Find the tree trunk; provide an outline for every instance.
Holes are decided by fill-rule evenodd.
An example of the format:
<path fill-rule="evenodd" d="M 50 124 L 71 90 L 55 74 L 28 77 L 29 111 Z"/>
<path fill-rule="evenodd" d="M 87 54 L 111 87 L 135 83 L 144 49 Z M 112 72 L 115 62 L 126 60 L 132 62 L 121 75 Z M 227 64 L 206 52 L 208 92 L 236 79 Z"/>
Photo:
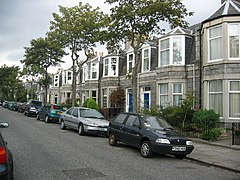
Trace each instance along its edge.
<path fill-rule="evenodd" d="M 138 112 L 138 74 L 140 62 L 140 54 L 136 51 L 134 51 L 135 57 L 135 61 L 134 65 L 135 63 L 132 73 L 132 90 L 133 106 L 133 111 L 134 113 Z"/>
<path fill-rule="evenodd" d="M 73 72 L 72 87 L 72 107 L 75 106 L 76 96 L 76 72 L 75 68 L 76 70 L 75 64 L 75 60 L 73 60 Z"/>
<path fill-rule="evenodd" d="M 46 82 L 45 81 L 44 87 L 45 91 L 44 102 L 45 106 L 48 102 L 47 101 L 48 90 L 48 86 Z M 45 79 L 49 78 L 48 77 L 47 68 L 46 66 L 45 73 Z"/>

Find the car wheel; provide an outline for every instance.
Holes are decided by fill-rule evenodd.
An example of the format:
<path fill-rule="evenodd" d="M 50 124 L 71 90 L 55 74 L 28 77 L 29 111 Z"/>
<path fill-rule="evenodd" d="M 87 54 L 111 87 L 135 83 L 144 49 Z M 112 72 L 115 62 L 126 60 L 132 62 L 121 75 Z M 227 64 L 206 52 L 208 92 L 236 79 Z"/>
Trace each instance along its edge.
<path fill-rule="evenodd" d="M 141 147 L 140 150 L 141 154 L 144 158 L 148 158 L 152 156 L 152 150 L 151 145 L 149 141 L 144 141 L 141 143 Z"/>
<path fill-rule="evenodd" d="M 49 123 L 49 118 L 46 114 L 45 121 L 45 123 Z"/>
<path fill-rule="evenodd" d="M 66 128 L 64 121 L 62 120 L 60 124 L 60 129 L 65 130 L 63 129 L 67 129 Z"/>
<path fill-rule="evenodd" d="M 84 135 L 84 129 L 83 124 L 80 124 L 78 128 L 78 134 L 80 135 Z"/>
<path fill-rule="evenodd" d="M 177 154 L 174 156 L 178 159 L 183 159 L 187 156 L 184 154 Z"/>
<path fill-rule="evenodd" d="M 40 120 L 39 115 L 40 114 L 37 114 L 36 119 L 39 120 Z"/>
<path fill-rule="evenodd" d="M 117 142 L 115 135 L 111 133 L 109 136 L 109 144 L 110 146 L 114 146 L 118 143 Z"/>

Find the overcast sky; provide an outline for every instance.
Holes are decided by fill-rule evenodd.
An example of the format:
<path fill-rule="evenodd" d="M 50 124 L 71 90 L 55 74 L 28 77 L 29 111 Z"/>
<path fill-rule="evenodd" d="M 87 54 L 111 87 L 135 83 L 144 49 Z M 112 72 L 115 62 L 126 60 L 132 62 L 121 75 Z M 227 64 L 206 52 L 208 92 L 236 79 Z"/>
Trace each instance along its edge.
<path fill-rule="evenodd" d="M 22 66 L 19 60 L 23 59 L 24 51 L 24 47 L 28 47 L 30 45 L 30 41 L 40 37 L 44 37 L 49 28 L 52 17 L 53 12 L 58 12 L 58 5 L 69 7 L 74 6 L 78 4 L 79 0 L 0 0 L 0 66 L 4 64 L 8 66 L 16 65 L 21 67 Z M 221 0 L 183 0 L 183 3 L 187 6 L 188 11 L 195 12 L 194 16 L 187 18 L 187 21 L 192 25 L 201 22 L 209 17 L 219 8 L 221 4 Z M 109 7 L 103 2 L 106 0 L 82 0 L 83 3 L 88 3 L 94 7 L 98 6 L 104 11 L 109 11 Z"/>

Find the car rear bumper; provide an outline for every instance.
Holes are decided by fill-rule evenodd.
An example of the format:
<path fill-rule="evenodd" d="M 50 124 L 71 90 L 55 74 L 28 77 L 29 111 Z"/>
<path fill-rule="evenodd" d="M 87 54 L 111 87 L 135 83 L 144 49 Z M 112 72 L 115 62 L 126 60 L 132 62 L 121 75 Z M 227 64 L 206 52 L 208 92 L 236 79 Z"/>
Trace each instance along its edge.
<path fill-rule="evenodd" d="M 159 154 L 171 154 L 173 155 L 177 154 L 181 154 L 185 155 L 189 154 L 193 151 L 194 147 L 194 146 L 178 145 L 166 144 L 162 144 L 154 142 L 151 143 L 152 149 L 152 151 Z M 178 148 L 174 148 L 175 149 L 180 149 L 182 148 L 186 150 L 182 151 L 178 150 L 173 150 L 173 149 L 173 147 L 177 147 Z"/>

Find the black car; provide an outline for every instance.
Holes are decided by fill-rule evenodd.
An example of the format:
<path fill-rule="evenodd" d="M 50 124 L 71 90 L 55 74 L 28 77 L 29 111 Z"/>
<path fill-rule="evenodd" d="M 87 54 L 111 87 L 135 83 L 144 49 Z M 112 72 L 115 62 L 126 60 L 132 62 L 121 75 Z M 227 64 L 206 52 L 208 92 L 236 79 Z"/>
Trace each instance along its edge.
<path fill-rule="evenodd" d="M 8 148 L 5 141 L 2 136 L 1 131 L 0 133 L 0 179 L 3 180 L 13 180 L 13 159 L 12 154 Z M 6 128 L 8 127 L 8 123 L 0 123 L 0 128 Z"/>
<path fill-rule="evenodd" d="M 172 127 L 163 119 L 159 117 L 138 114 L 132 113 L 120 113 L 110 122 L 108 130 L 109 144 L 112 146 L 116 145 L 118 141 L 120 141 L 126 144 L 139 148 L 140 152 L 143 157 L 151 157 L 153 153 L 168 154 L 175 155 L 176 158 L 182 159 L 186 157 L 186 155 L 191 153 L 194 148 L 192 141 L 184 137 L 172 129 Z"/>
<path fill-rule="evenodd" d="M 33 115 L 36 116 L 38 112 L 38 108 L 39 110 L 42 106 L 42 102 L 37 100 L 32 100 L 28 101 L 25 105 L 24 110 L 24 114 L 28 116 L 28 117 Z"/>

